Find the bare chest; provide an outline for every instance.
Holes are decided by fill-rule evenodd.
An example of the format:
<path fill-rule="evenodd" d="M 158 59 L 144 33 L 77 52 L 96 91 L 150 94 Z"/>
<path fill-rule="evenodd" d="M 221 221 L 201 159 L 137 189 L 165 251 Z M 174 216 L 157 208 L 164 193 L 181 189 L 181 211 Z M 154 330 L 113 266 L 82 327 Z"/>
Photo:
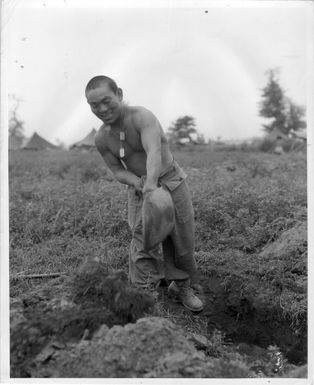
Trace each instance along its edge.
<path fill-rule="evenodd" d="M 126 160 L 136 153 L 144 153 L 144 150 L 141 141 L 140 135 L 133 129 L 128 129 L 124 131 L 116 130 L 110 131 L 107 137 L 107 146 L 114 155 L 119 158 Z"/>

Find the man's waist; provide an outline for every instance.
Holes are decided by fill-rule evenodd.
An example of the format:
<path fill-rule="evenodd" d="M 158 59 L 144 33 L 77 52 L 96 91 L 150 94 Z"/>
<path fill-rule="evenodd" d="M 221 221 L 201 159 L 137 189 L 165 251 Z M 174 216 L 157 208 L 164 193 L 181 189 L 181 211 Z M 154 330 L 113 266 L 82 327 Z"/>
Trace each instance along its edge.
<path fill-rule="evenodd" d="M 172 163 L 172 164 L 165 170 L 161 174 L 158 181 L 160 185 L 164 185 L 168 190 L 173 191 L 185 180 L 187 176 L 174 159 Z"/>
<path fill-rule="evenodd" d="M 161 173 L 159 177 L 159 179 L 169 178 L 176 175 L 180 176 L 184 179 L 186 178 L 186 174 L 184 172 L 175 160 L 176 159 L 173 159 L 170 165 L 167 166 Z"/>
<path fill-rule="evenodd" d="M 166 166 L 162 172 L 161 172 L 159 177 L 158 180 L 158 184 L 166 186 L 170 191 L 172 191 L 185 180 L 187 176 L 185 173 L 174 159 L 173 159 L 170 165 Z M 147 178 L 146 174 L 141 176 L 138 177 L 140 177 L 142 181 L 142 185 L 144 185 Z"/>

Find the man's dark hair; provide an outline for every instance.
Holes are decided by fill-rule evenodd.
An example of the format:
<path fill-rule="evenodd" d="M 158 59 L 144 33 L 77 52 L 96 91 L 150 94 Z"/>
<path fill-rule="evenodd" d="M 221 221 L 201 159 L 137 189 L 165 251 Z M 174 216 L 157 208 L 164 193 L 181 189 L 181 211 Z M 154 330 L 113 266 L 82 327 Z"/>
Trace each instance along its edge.
<path fill-rule="evenodd" d="M 99 76 L 94 77 L 90 80 L 86 86 L 85 91 L 85 95 L 89 90 L 97 88 L 103 83 L 107 83 L 111 90 L 117 95 L 118 87 L 115 81 L 109 77 L 103 75 L 99 75 Z"/>

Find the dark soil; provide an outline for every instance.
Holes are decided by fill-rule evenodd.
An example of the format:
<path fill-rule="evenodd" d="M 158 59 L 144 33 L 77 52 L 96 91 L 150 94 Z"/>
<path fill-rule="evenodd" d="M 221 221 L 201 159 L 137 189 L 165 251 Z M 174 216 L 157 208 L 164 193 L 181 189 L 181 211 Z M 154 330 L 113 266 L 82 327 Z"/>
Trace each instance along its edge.
<path fill-rule="evenodd" d="M 207 330 L 202 332 L 209 338 L 218 331 L 222 333 L 224 343 L 231 346 L 242 354 L 249 356 L 256 355 L 258 359 L 266 355 L 272 347 L 276 347 L 282 358 L 289 363 L 296 365 L 304 365 L 307 361 L 307 336 L 306 319 L 301 327 L 296 328 L 295 326 L 279 306 L 256 302 L 252 297 L 243 294 L 242 284 L 237 276 L 228 280 L 227 286 L 223 278 L 213 271 L 210 276 L 202 276 L 200 281 L 203 288 L 203 293 L 197 293 L 205 305 L 204 310 L 197 314 L 184 309 L 182 305 L 169 300 L 166 294 L 166 289 L 162 289 L 162 299 L 165 309 L 172 313 L 182 314 L 182 319 L 188 319 L 185 315 L 189 314 L 192 323 L 200 322 L 204 324 L 204 319 L 206 319 Z M 183 325 L 188 330 L 190 328 Z"/>
<path fill-rule="evenodd" d="M 287 359 L 294 364 L 302 364 L 306 362 L 307 358 L 307 340 L 306 327 L 296 330 L 291 327 L 291 320 L 285 318 L 283 311 L 280 306 L 266 307 L 259 307 L 254 304 L 254 300 L 248 296 L 241 294 L 241 283 L 235 278 L 233 282 L 228 282 L 228 287 L 224 287 L 221 279 L 216 274 L 203 279 L 204 295 L 206 298 L 206 304 L 203 314 L 208 318 L 208 331 L 212 332 L 216 329 L 221 330 L 225 335 L 226 340 L 232 341 L 237 343 L 242 342 L 255 345 L 264 348 L 274 345 L 278 346 Z"/>

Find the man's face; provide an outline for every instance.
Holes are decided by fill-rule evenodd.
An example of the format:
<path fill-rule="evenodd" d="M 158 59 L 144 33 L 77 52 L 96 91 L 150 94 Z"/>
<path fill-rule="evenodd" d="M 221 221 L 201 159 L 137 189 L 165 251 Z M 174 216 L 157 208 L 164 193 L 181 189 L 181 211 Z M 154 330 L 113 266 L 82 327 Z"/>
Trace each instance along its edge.
<path fill-rule="evenodd" d="M 107 83 L 102 83 L 95 89 L 88 90 L 86 94 L 87 101 L 89 104 L 93 113 L 106 124 L 113 124 L 117 120 L 120 115 L 122 98 L 121 90 L 115 94 L 111 89 Z"/>

